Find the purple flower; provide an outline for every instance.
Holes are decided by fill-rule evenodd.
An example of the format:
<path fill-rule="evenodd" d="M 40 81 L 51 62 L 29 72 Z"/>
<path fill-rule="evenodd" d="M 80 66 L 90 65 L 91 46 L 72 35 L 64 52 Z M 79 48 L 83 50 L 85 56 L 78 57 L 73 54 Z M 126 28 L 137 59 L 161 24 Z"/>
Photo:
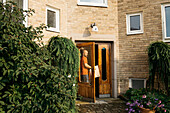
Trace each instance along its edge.
<path fill-rule="evenodd" d="M 128 108 L 124 109 L 127 111 L 128 111 Z"/>
<path fill-rule="evenodd" d="M 140 106 L 140 103 L 137 103 L 137 106 Z"/>
<path fill-rule="evenodd" d="M 130 104 L 130 106 L 135 106 L 132 104 Z"/>
<path fill-rule="evenodd" d="M 162 104 L 162 107 L 164 107 L 164 104 Z"/>
<path fill-rule="evenodd" d="M 127 101 L 126 105 L 130 105 L 129 101 L 128 103 Z"/>
<path fill-rule="evenodd" d="M 132 110 L 132 112 L 135 112 L 135 110 Z"/>
<path fill-rule="evenodd" d="M 159 99 L 154 99 L 157 101 Z"/>
<path fill-rule="evenodd" d="M 151 103 L 150 100 L 147 104 L 148 105 L 152 104 Z"/>
<path fill-rule="evenodd" d="M 129 109 L 130 113 L 133 109 Z"/>
<path fill-rule="evenodd" d="M 143 108 L 143 105 L 140 105 L 141 108 Z"/>

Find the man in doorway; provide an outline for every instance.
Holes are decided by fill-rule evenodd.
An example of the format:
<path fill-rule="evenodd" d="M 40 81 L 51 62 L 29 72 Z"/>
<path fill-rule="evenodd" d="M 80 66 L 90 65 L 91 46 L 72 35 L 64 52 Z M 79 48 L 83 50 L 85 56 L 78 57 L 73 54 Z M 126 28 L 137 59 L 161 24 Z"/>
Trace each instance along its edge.
<path fill-rule="evenodd" d="M 87 50 L 83 50 L 83 56 L 81 58 L 81 81 L 84 82 L 89 82 L 88 71 L 90 68 L 91 70 L 91 67 L 88 63 L 87 57 L 88 55 L 88 51 Z"/>

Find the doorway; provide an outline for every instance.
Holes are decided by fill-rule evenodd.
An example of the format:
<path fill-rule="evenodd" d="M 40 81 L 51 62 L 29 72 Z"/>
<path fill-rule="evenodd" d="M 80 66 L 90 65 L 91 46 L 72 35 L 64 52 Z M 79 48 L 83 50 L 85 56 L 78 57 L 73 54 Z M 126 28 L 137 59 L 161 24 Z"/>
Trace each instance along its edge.
<path fill-rule="evenodd" d="M 99 98 L 111 97 L 111 61 L 111 43 L 95 42 L 77 42 L 77 47 L 79 48 L 80 52 L 82 48 L 88 50 L 89 53 L 88 58 L 89 63 L 93 68 L 98 68 L 100 75 L 96 77 L 95 74 L 95 70 L 92 70 L 92 73 L 94 74 L 89 75 L 89 81 L 92 81 L 89 83 L 85 83 L 81 82 L 81 76 L 80 74 L 81 68 L 80 66 L 79 75 L 79 91 L 78 93 L 82 96 L 87 98 L 87 95 L 95 95 L 90 97 L 93 98 L 95 100 L 96 97 Z M 85 89 L 87 88 L 84 87 L 88 87 L 89 90 L 90 87 L 90 91 Z M 81 89 L 84 88 L 84 90 Z M 86 92 L 86 96 L 85 94 Z"/>

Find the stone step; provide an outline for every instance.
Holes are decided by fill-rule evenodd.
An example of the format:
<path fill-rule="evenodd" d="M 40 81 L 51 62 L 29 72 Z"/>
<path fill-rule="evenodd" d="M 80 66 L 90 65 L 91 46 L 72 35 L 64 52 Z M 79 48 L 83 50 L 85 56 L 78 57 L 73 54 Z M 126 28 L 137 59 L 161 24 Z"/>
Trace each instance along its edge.
<path fill-rule="evenodd" d="M 97 103 L 93 103 L 83 102 L 84 101 L 80 102 L 80 101 L 76 103 L 78 104 L 77 105 L 79 113 L 127 113 L 127 111 L 125 111 L 126 106 L 125 102 L 119 99 L 115 99 L 111 98 L 110 99 L 106 98 L 108 99 L 100 99 L 95 102 Z"/>

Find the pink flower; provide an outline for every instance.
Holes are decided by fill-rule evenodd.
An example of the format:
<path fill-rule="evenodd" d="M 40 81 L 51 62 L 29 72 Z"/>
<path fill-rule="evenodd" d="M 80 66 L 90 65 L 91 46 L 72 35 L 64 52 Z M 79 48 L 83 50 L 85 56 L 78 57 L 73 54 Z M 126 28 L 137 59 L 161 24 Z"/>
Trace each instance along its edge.
<path fill-rule="evenodd" d="M 146 98 L 146 95 L 143 95 L 142 98 Z"/>
<path fill-rule="evenodd" d="M 163 111 L 166 112 L 166 109 Z"/>
<path fill-rule="evenodd" d="M 161 100 L 159 100 L 159 104 L 161 104 Z"/>
<path fill-rule="evenodd" d="M 157 106 L 160 107 L 161 107 L 161 105 Z"/>

